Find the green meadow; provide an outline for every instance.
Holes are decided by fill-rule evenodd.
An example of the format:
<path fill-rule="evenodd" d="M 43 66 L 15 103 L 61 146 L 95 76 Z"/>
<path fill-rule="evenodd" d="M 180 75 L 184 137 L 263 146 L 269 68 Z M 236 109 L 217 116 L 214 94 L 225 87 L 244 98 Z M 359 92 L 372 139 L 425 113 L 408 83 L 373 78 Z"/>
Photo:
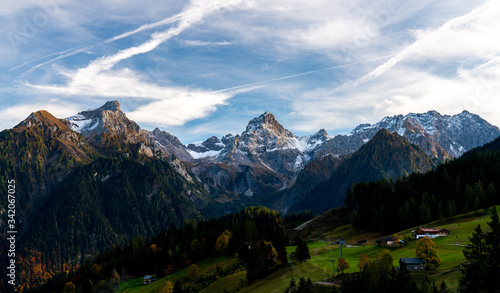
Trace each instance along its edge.
<path fill-rule="evenodd" d="M 376 245 L 372 242 L 382 235 L 355 230 L 350 225 L 345 225 L 321 236 L 326 240 L 319 240 L 307 243 L 312 258 L 305 262 L 292 264 L 292 268 L 288 266 L 279 269 L 265 278 L 248 285 L 245 276 L 247 271 L 238 271 L 232 275 L 220 278 L 200 292 L 283 292 L 289 284 L 292 277 L 298 282 L 300 277 L 309 278 L 314 282 L 328 281 L 334 273 L 331 260 L 335 260 L 335 266 L 340 255 L 340 246 L 332 243 L 340 237 L 346 240 L 349 246 L 342 246 L 342 255 L 351 266 L 343 273 L 351 273 L 359 271 L 357 265 L 361 254 L 365 253 L 372 258 L 384 249 L 389 250 L 393 258 L 393 266 L 399 266 L 399 259 L 415 257 L 416 240 L 400 247 L 385 247 Z M 489 213 L 479 213 L 475 212 L 427 224 L 426 227 L 444 228 L 450 231 L 451 235 L 433 239 L 443 264 L 435 271 L 429 272 L 412 273 L 417 280 L 427 277 L 432 280 L 438 285 L 445 281 L 449 289 L 455 291 L 458 287 L 458 283 L 461 275 L 459 271 L 460 265 L 465 259 L 462 252 L 475 227 L 479 224 L 484 230 L 488 232 Z M 187 268 L 186 267 L 150 285 L 142 285 L 142 277 L 126 282 L 121 283 L 119 292 L 152 292 L 159 289 L 167 280 L 173 282 L 186 276 Z M 200 276 L 213 273 L 217 264 L 221 265 L 237 262 L 237 259 L 220 257 L 207 259 L 196 264 L 200 267 Z M 322 292 L 329 291 L 327 286 L 315 284 L 313 292 Z M 419 227 L 415 227 L 395 234 L 402 238 L 405 235 L 410 235 L 411 231 Z M 354 245 L 359 239 L 369 239 L 366 245 Z M 297 248 L 290 245 L 287 249 L 287 254 L 292 252 Z M 496 206 L 499 211 L 500 206 Z"/>

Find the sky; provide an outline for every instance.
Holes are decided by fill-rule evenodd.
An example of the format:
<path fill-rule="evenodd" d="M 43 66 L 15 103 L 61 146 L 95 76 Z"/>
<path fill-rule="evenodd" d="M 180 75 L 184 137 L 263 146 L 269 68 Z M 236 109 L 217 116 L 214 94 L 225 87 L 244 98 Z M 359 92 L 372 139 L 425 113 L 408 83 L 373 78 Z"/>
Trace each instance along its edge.
<path fill-rule="evenodd" d="M 127 116 L 143 128 L 152 130 L 156 127 L 175 135 L 185 144 L 216 136 L 241 133 L 251 119 L 269 110 L 288 129 L 298 136 L 312 134 L 324 128 L 331 135 L 348 132 L 360 123 L 376 123 L 386 116 L 434 111 L 453 116 L 465 110 L 479 115 L 494 125 L 500 125 L 500 1 L 445 0 L 441 1 L 297 0 L 90 0 L 84 2 L 73 0 L 32 0 L 14 1 L 0 0 L 0 129 L 12 128 L 34 111 L 47 110 L 59 118 L 69 117 L 81 111 L 96 108 L 111 100 L 118 100 Z"/>

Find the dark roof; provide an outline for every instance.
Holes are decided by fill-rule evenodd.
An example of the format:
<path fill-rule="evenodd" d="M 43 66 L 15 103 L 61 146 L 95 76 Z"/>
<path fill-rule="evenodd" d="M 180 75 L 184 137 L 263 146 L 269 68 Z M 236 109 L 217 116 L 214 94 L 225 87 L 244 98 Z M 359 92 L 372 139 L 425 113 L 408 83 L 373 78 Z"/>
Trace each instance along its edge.
<path fill-rule="evenodd" d="M 424 260 L 421 258 L 400 258 L 400 263 L 403 262 L 407 265 L 417 265 L 424 264 Z"/>
<path fill-rule="evenodd" d="M 449 231 L 443 228 L 427 228 L 423 227 L 423 228 L 416 229 L 416 231 L 420 231 L 418 230 L 425 232 L 431 232 L 429 233 L 436 232 L 447 232 Z"/>

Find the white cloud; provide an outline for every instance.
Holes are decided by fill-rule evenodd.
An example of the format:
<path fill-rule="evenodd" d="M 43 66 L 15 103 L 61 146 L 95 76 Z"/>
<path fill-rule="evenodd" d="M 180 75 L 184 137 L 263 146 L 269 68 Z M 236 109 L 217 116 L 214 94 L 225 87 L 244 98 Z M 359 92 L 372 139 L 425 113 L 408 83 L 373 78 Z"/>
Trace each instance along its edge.
<path fill-rule="evenodd" d="M 162 32 L 153 33 L 149 40 L 137 46 L 124 49 L 113 55 L 101 57 L 93 61 L 86 67 L 75 70 L 69 70 L 65 68 L 58 68 L 59 75 L 65 77 L 68 81 L 66 85 L 25 84 L 40 91 L 61 95 L 110 97 L 117 98 L 121 97 L 142 98 L 152 101 L 150 104 L 140 107 L 131 113 L 131 117 L 135 118 L 138 122 L 155 122 L 160 125 L 181 125 L 190 120 L 202 117 L 215 110 L 216 106 L 224 104 L 233 94 L 227 93 L 211 93 L 210 91 L 196 90 L 178 87 L 164 87 L 147 80 L 143 75 L 128 68 L 115 69 L 116 64 L 133 56 L 150 52 L 166 41 L 179 34 L 215 11 L 239 4 L 240 0 L 227 1 L 217 0 L 207 1 L 198 0 L 190 2 L 182 12 L 171 18 L 177 21 L 176 25 Z M 152 25 L 147 25 L 118 37 L 120 38 L 153 27 Z"/>
<path fill-rule="evenodd" d="M 492 1 L 466 14 L 450 20 L 436 30 L 418 31 L 415 33 L 416 39 L 413 43 L 405 47 L 393 57 L 367 74 L 356 80 L 346 83 L 337 89 L 342 90 L 351 89 L 376 78 L 392 68 L 397 64 L 408 59 L 420 61 L 431 60 L 439 62 L 444 58 L 448 62 L 457 58 L 477 58 L 481 59 L 490 56 L 496 56 L 500 51 L 500 37 L 497 32 L 500 30 L 500 24 L 497 20 L 500 10 L 500 4 L 496 1 Z"/>
<path fill-rule="evenodd" d="M 6 129 L 11 128 L 27 118 L 31 113 L 40 110 L 46 110 L 53 115 L 58 118 L 63 117 L 67 117 L 81 111 L 77 104 L 71 103 L 67 101 L 54 100 L 45 102 L 41 101 L 27 104 L 21 104 L 8 107 L 0 110 L 0 117 L 3 117 L 0 121 L 0 129 Z"/>
<path fill-rule="evenodd" d="M 157 126 L 169 126 L 182 125 L 189 121 L 203 117 L 215 111 L 218 106 L 226 104 L 226 100 L 230 98 L 231 94 L 214 94 L 203 91 L 194 91 L 190 90 L 186 91 L 178 90 L 172 97 L 154 101 L 144 106 L 139 107 L 133 111 L 127 114 L 133 120 Z"/>

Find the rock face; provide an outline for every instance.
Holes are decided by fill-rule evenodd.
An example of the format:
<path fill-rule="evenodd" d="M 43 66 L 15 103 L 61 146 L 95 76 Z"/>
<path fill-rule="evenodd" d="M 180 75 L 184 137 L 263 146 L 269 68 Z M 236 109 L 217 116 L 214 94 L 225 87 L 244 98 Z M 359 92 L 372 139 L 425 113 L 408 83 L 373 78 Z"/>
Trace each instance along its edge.
<path fill-rule="evenodd" d="M 241 135 L 227 135 L 220 139 L 212 137 L 197 145 L 191 144 L 187 147 L 193 159 L 191 169 L 196 175 L 215 196 L 246 197 L 269 194 L 275 191 L 284 189 L 292 185 L 300 172 L 311 158 L 316 148 L 330 138 L 324 129 L 312 136 L 298 137 L 283 127 L 271 113 L 267 112 L 251 120 Z"/>
<path fill-rule="evenodd" d="M 191 144 L 187 147 L 192 159 L 192 170 L 215 196 L 223 194 L 231 196 L 264 194 L 285 189 L 292 186 L 300 173 L 309 162 L 321 159 L 329 155 L 338 161 L 349 157 L 369 141 L 383 128 L 407 138 L 412 143 L 419 145 L 424 152 L 437 163 L 459 156 L 471 148 L 487 143 L 500 135 L 500 130 L 478 116 L 465 111 L 455 116 L 442 115 L 433 110 L 423 114 L 411 114 L 386 117 L 376 124 L 361 124 L 348 134 L 330 137 L 323 128 L 314 135 L 298 137 L 283 127 L 271 113 L 267 112 L 249 122 L 245 131 L 238 135 L 226 135 L 220 140 L 213 136 L 200 144 Z M 300 186 L 299 190 L 308 190 Z"/>
<path fill-rule="evenodd" d="M 421 114 L 416 114 L 412 113 L 405 116 L 401 115 L 383 118 L 380 122 L 372 125 L 368 124 L 362 124 L 358 126 L 348 135 L 340 135 L 336 136 L 331 140 L 324 144 L 318 154 L 332 153 L 340 155 L 351 153 L 356 150 L 369 140 L 381 129 L 386 129 L 391 132 L 395 132 L 404 137 L 408 138 L 410 142 L 419 145 L 431 158 L 435 158 L 441 161 L 460 156 L 467 151 L 477 146 L 479 146 L 491 141 L 500 135 L 500 130 L 495 126 L 490 124 L 479 116 L 465 111 L 454 116 L 442 115 L 435 111 L 431 111 Z"/>
<path fill-rule="evenodd" d="M 391 133 L 385 129 L 380 129 L 374 137 L 348 158 L 344 160 L 327 180 L 319 183 L 309 192 L 293 198 L 286 197 L 280 201 L 284 203 L 287 208 L 292 211 L 298 211 L 309 209 L 316 213 L 321 213 L 331 208 L 343 206 L 346 192 L 349 187 L 354 183 L 375 181 L 383 178 L 390 179 L 395 179 L 400 176 L 407 176 L 412 173 L 417 172 L 423 173 L 437 166 L 432 160 L 418 145 L 410 143 L 407 138 L 401 136 L 395 132 Z"/>
<path fill-rule="evenodd" d="M 152 157 L 156 155 L 170 156 L 174 155 L 177 159 L 186 160 L 192 159 L 184 145 L 174 136 L 157 128 L 152 132 L 140 128 L 138 124 L 127 118 L 125 113 L 121 111 L 120 104 L 116 101 L 109 101 L 99 108 L 94 110 L 83 111 L 66 119 L 72 130 L 81 133 L 91 145 L 101 150 L 111 143 L 122 143 L 136 145 L 140 153 L 148 157 Z M 124 150 L 118 145 L 118 150 Z"/>

